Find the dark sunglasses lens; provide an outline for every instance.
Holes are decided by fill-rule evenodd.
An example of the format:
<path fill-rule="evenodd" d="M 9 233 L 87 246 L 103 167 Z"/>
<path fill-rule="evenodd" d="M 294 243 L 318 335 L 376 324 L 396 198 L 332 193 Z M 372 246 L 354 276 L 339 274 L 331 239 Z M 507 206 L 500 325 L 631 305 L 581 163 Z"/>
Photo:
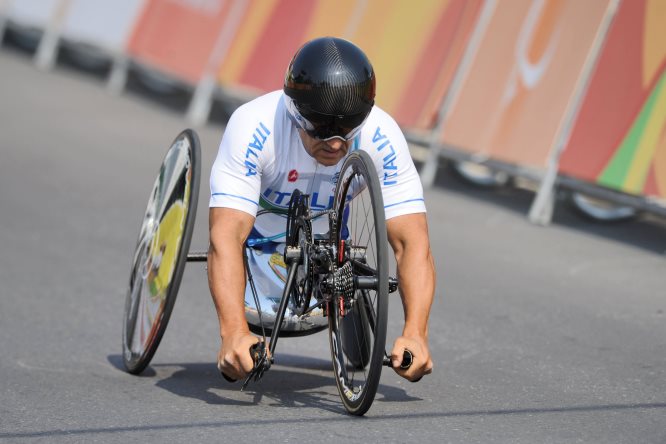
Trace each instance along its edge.
<path fill-rule="evenodd" d="M 307 133 L 311 136 L 320 139 L 326 139 L 334 137 L 339 137 L 346 138 L 355 129 L 362 124 L 366 117 L 363 113 L 347 116 L 331 116 L 312 113 L 304 118 L 309 120 L 314 128 Z"/>
<path fill-rule="evenodd" d="M 347 135 L 354 129 L 348 129 L 339 127 L 329 126 L 318 126 L 313 130 L 308 132 L 310 136 L 319 139 L 329 139 L 335 137 L 340 137 L 346 139 Z"/>

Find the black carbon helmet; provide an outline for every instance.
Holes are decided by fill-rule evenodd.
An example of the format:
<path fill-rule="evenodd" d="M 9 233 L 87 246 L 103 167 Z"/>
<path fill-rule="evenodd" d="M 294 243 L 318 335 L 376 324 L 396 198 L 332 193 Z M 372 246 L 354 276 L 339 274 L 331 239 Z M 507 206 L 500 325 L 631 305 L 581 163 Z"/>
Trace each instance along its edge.
<path fill-rule="evenodd" d="M 348 40 L 332 37 L 324 37 L 308 41 L 297 51 L 287 69 L 283 89 L 286 96 L 287 108 L 297 124 L 311 136 L 323 140 L 334 138 L 350 139 L 356 135 L 369 114 L 374 104 L 376 79 L 372 65 L 362 50 Z"/>

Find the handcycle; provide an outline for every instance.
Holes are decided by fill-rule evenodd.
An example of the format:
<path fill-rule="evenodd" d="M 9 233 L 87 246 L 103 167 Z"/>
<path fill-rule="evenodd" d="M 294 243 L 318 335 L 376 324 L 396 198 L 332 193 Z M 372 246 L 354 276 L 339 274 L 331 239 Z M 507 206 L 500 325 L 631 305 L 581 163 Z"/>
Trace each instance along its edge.
<path fill-rule="evenodd" d="M 278 338 L 312 334 L 328 328 L 331 354 L 337 388 L 345 409 L 353 415 L 362 415 L 370 408 L 375 396 L 383 366 L 391 366 L 391 360 L 385 350 L 389 293 L 397 290 L 398 280 L 389 276 L 388 247 L 383 202 L 377 173 L 367 152 L 357 151 L 350 154 L 343 163 L 335 187 L 332 208 L 317 211 L 310 208 L 310 196 L 297 190 L 292 193 L 288 208 L 282 211 L 286 226 L 284 249 L 280 252 L 271 238 L 251 237 L 246 241 L 244 258 L 247 277 L 245 312 L 250 329 L 264 339 L 250 349 L 255 367 L 241 386 L 243 390 L 251 380 L 260 379 L 275 361 Z M 139 374 L 147 367 L 158 347 L 172 312 L 186 262 L 207 262 L 207 252 L 188 252 L 194 226 L 201 172 L 199 139 L 195 132 L 188 129 L 178 135 L 167 151 L 150 194 L 132 261 L 123 322 L 123 360 L 128 373 Z M 256 275 L 261 273 L 257 259 L 267 251 L 282 261 L 286 272 L 280 295 L 267 295 L 256 290 Z M 407 368 L 411 365 L 412 355 L 406 350 L 400 367 Z M 315 221 L 320 226 L 327 221 L 328 233 L 313 233 Z M 260 217 L 267 212 L 263 210 L 256 215 Z"/>

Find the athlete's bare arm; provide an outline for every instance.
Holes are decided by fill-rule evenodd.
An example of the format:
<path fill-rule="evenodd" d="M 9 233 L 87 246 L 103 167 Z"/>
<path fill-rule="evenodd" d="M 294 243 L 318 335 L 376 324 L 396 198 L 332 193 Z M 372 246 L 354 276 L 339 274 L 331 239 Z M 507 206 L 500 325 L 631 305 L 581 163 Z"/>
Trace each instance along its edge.
<path fill-rule="evenodd" d="M 224 374 L 233 379 L 242 379 L 253 369 L 253 363 L 249 350 L 259 339 L 250 333 L 244 313 L 244 296 L 246 280 L 243 256 L 244 245 L 256 218 L 242 211 L 228 208 L 211 208 L 209 213 L 210 241 L 208 256 L 208 278 L 210 290 L 217 311 L 220 327 L 221 345 L 218 357 L 218 367 Z"/>
<path fill-rule="evenodd" d="M 387 229 L 388 239 L 394 251 L 396 259 L 400 292 L 403 304 L 405 320 L 402 336 L 395 341 L 391 356 L 394 368 L 397 373 L 411 381 L 418 380 L 425 374 L 431 373 L 433 365 L 428 346 L 428 322 L 430 309 L 433 301 L 435 285 L 435 269 L 430 247 L 426 213 L 417 213 L 390 218 L 387 222 Z M 399 368 L 404 349 L 409 349 L 413 354 L 413 362 L 411 368 L 404 370 Z"/>

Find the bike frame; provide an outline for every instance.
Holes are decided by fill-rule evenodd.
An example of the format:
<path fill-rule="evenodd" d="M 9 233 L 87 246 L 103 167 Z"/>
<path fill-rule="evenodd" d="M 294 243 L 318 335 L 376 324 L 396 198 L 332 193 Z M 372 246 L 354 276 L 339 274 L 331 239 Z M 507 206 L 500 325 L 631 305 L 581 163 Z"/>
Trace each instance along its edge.
<path fill-rule="evenodd" d="M 371 276 L 355 276 L 351 278 L 338 266 L 343 262 L 345 251 L 344 240 L 340 245 L 336 245 L 336 235 L 338 215 L 335 209 L 312 212 L 309 207 L 309 195 L 303 194 L 296 190 L 292 196 L 287 214 L 287 226 L 284 259 L 287 266 L 287 276 L 268 344 L 266 350 L 266 336 L 263 322 L 261 322 L 263 341 L 253 347 L 251 351 L 255 366 L 244 382 L 241 391 L 245 388 L 251 379 L 259 380 L 272 364 L 285 312 L 294 289 L 295 281 L 298 268 L 306 262 L 316 264 L 317 272 L 306 270 L 306 284 L 309 290 L 301 304 L 300 317 L 319 307 L 326 306 L 324 312 L 327 316 L 331 302 L 337 298 L 335 309 L 343 311 L 349 308 L 351 301 L 345 295 L 356 290 L 373 289 L 377 284 L 376 279 Z M 271 238 L 258 238 L 245 243 L 244 262 L 248 283 L 251 289 L 260 318 L 262 312 L 257 292 L 248 262 L 247 249 L 275 241 Z M 329 218 L 329 239 L 319 239 L 315 241 L 307 230 L 312 220 L 325 215 Z M 196 262 L 207 262 L 207 253 L 203 252 L 188 253 L 187 261 Z M 397 288 L 397 279 L 389 277 L 389 292 L 394 292 Z M 299 227 L 306 232 L 306 239 L 300 242 L 297 236 Z M 354 266 L 358 269 L 369 268 L 359 261 L 355 261 Z M 390 358 L 385 354 L 384 366 L 391 366 Z M 309 306 L 313 293 L 317 301 L 314 305 Z"/>

